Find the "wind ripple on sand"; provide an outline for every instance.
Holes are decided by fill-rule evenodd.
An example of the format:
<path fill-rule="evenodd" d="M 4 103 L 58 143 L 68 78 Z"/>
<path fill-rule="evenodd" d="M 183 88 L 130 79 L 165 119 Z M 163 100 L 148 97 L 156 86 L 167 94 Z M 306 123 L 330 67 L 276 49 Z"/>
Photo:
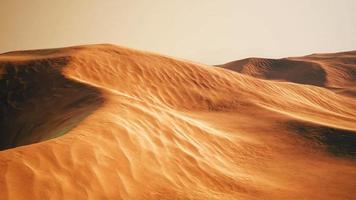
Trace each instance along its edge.
<path fill-rule="evenodd" d="M 53 106 L 56 116 L 50 115 L 57 125 L 43 121 L 40 130 L 51 131 L 63 126 L 71 125 L 62 136 L 50 140 L 46 137 L 39 137 L 27 145 L 0 151 L 0 197 L 6 199 L 287 199 L 352 199 L 355 186 L 356 167 L 351 148 L 343 148 L 343 154 L 334 155 L 330 150 L 330 143 L 323 140 L 307 137 L 309 133 L 314 136 L 322 133 L 342 131 L 352 140 L 356 130 L 355 99 L 319 87 L 262 80 L 221 69 L 112 45 L 92 45 L 50 50 L 8 53 L 0 56 L 0 65 L 3 69 L 4 63 L 22 63 L 20 77 L 26 77 L 26 69 L 31 70 L 35 64 L 39 65 L 45 61 L 51 66 L 58 56 L 68 61 L 60 68 L 43 72 L 49 74 L 58 73 L 57 79 L 43 81 L 30 86 L 44 93 L 36 93 L 31 98 L 42 98 L 51 87 L 50 82 L 57 82 L 56 88 L 63 88 L 70 80 L 73 90 L 63 95 L 74 98 L 65 98 L 68 110 L 58 110 L 54 100 L 45 103 Z M 81 88 L 86 88 L 97 95 L 96 101 L 87 102 L 85 107 L 91 110 L 82 115 L 74 97 L 82 97 Z M 35 128 L 21 134 L 25 137 L 34 134 L 46 135 L 46 131 L 37 132 Z M 31 109 L 19 112 L 21 116 L 31 117 Z M 15 130 L 17 120 L 7 129 Z M 79 118 L 68 117 L 69 112 L 73 116 L 83 116 Z M 2 80 L 7 80 L 5 71 Z M 25 100 L 18 105 L 27 105 Z M 304 127 L 315 127 L 305 131 Z M 339 146 L 332 144 L 333 150 Z M 48 110 L 35 111 L 41 113 Z"/>

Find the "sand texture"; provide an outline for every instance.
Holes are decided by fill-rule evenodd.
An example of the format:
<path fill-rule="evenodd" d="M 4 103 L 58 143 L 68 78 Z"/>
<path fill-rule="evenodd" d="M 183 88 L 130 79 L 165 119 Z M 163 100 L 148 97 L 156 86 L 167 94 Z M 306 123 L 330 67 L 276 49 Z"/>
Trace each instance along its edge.
<path fill-rule="evenodd" d="M 31 199 L 89 199 L 170 200 L 176 199 L 213 200 L 247 200 L 356 199 L 356 111 L 355 86 L 356 52 L 316 55 L 278 60 L 258 59 L 248 59 L 224 65 L 227 69 L 200 64 L 118 46 L 103 44 L 44 50 L 13 52 L 0 55 L 0 110 L 0 199 L 26 200 Z"/>
<path fill-rule="evenodd" d="M 220 67 L 226 68 L 240 73 L 259 78 L 280 81 L 287 81 L 302 84 L 313 85 L 330 89 L 337 93 L 356 97 L 356 51 L 351 51 L 349 52 L 332 53 L 322 54 L 313 54 L 302 57 L 293 57 L 278 59 L 254 58 L 248 58 L 227 63 L 222 65 L 217 65 Z"/>

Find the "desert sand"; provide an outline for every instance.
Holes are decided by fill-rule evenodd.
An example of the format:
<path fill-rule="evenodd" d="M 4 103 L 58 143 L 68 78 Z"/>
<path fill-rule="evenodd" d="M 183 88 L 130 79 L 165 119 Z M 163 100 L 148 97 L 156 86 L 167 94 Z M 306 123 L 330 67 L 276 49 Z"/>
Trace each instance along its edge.
<path fill-rule="evenodd" d="M 349 52 L 314 54 L 302 57 L 293 57 L 278 59 L 254 58 L 248 58 L 227 63 L 222 65 L 217 65 L 220 67 L 226 68 L 240 73 L 259 78 L 273 80 L 286 81 L 295 83 L 312 85 L 327 88 L 341 94 L 352 96 L 356 96 L 356 51 L 351 51 Z"/>
<path fill-rule="evenodd" d="M 317 55 L 279 60 L 257 60 L 263 67 L 244 64 L 256 61 L 249 59 L 224 65 L 234 71 L 113 45 L 103 44 L 43 50 L 13 52 L 0 55 L 1 84 L 0 159 L 0 199 L 131 199 L 135 200 L 152 199 L 236 200 L 283 199 L 356 199 L 356 100 L 353 95 L 355 83 L 356 51 L 336 54 Z"/>

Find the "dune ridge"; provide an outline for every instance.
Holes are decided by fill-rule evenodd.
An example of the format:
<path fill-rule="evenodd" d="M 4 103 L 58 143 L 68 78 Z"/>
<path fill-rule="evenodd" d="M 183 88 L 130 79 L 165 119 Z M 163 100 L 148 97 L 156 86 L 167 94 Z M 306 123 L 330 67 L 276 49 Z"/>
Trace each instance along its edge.
<path fill-rule="evenodd" d="M 226 68 L 240 73 L 259 78 L 273 80 L 285 81 L 303 84 L 313 85 L 327 88 L 339 93 L 355 97 L 356 91 L 356 69 L 355 65 L 356 61 L 356 51 L 351 51 L 349 52 L 319 54 L 313 54 L 301 57 L 291 57 L 279 59 L 255 58 L 248 58 L 227 63 L 222 65 L 217 65 L 220 67 Z"/>
<path fill-rule="evenodd" d="M 35 121 L 40 121 L 39 129 L 29 128 L 21 131 L 15 143 L 6 143 L 0 153 L 0 194 L 2 199 L 287 199 L 352 199 L 354 195 L 356 172 L 354 141 L 356 143 L 356 100 L 322 87 L 260 79 L 227 70 L 118 46 L 105 44 L 72 47 L 59 49 L 16 52 L 0 55 L 1 80 L 6 91 L 3 96 L 6 103 L 1 106 L 10 111 L 1 114 L 1 137 L 8 140 L 19 131 L 19 124 L 36 116 Z M 35 76 L 45 77 L 34 83 L 25 79 Z M 43 99 L 37 102 L 42 108 L 34 107 L 32 100 Z M 39 92 L 25 94 L 30 88 Z"/>

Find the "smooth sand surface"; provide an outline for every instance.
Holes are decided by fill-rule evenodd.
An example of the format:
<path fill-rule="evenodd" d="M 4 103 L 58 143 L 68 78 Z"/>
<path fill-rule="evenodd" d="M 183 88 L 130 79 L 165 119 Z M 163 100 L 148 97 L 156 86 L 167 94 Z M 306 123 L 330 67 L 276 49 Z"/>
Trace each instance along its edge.
<path fill-rule="evenodd" d="M 338 77 L 340 70 L 326 76 L 327 82 L 322 83 L 318 78 L 315 84 L 301 84 L 275 80 L 264 80 L 224 69 L 112 45 L 92 45 L 58 49 L 16 52 L 0 55 L 1 103 L 0 199 L 130 199 L 134 200 L 153 199 L 235 200 L 286 199 L 356 199 L 356 99 L 321 86 L 339 86 L 345 84 L 356 84 L 354 79 L 344 81 Z M 353 68 L 356 64 L 354 54 L 352 55 L 347 65 Z M 306 66 L 306 70 L 314 70 L 313 64 Z M 325 58 L 315 55 L 310 60 Z"/>
<path fill-rule="evenodd" d="M 313 54 L 302 57 L 293 57 L 278 59 L 256 58 L 249 58 L 231 62 L 218 66 L 251 76 L 264 79 L 273 80 L 285 81 L 303 84 L 313 85 L 327 88 L 332 90 L 335 92 L 355 97 L 356 95 L 356 51 L 351 51 L 349 52 L 332 53 L 322 54 Z"/>

